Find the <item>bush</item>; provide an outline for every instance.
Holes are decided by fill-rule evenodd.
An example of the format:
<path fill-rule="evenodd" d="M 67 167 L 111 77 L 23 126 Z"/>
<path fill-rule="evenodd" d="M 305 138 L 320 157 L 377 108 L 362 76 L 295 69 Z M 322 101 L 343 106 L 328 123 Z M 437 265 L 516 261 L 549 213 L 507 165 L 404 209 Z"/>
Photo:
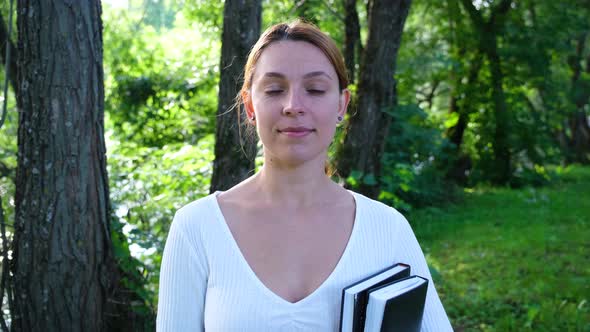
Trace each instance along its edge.
<path fill-rule="evenodd" d="M 382 159 L 382 176 L 378 179 L 382 189 L 379 199 L 399 209 L 407 211 L 414 207 L 419 207 L 440 204 L 457 199 L 459 191 L 454 183 L 445 179 L 445 170 L 441 165 L 451 158 L 446 151 L 449 143 L 443 136 L 442 132 L 431 123 L 429 123 L 427 114 L 418 106 L 414 104 L 397 106 L 393 111 L 385 111 L 394 119 L 389 132 L 394 133 L 387 138 L 386 146 Z"/>

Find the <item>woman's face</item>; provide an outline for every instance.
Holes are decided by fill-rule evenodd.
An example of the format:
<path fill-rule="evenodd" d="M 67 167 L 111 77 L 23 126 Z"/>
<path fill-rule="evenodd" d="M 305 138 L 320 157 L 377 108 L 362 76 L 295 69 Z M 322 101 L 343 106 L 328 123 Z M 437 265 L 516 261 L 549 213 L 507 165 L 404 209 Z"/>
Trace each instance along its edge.
<path fill-rule="evenodd" d="M 289 166 L 295 166 L 310 160 L 325 160 L 328 147 L 332 141 L 339 116 L 344 116 L 350 95 L 348 90 L 340 91 L 338 77 L 332 64 L 320 49 L 309 43 L 300 41 L 281 41 L 270 44 L 261 54 L 256 65 L 250 91 L 246 98 L 246 109 L 250 118 L 254 112 L 258 134 L 263 144 L 266 159 Z"/>

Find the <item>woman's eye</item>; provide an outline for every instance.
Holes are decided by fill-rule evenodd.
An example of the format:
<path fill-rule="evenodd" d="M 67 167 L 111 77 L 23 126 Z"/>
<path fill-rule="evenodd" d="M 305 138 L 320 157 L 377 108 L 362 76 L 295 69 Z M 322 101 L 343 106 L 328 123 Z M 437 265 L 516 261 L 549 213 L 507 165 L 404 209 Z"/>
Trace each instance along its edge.
<path fill-rule="evenodd" d="M 266 89 L 265 94 L 273 96 L 271 95 L 278 95 L 282 93 L 284 91 L 281 89 L 273 89 L 271 90 L 267 90 Z"/>
<path fill-rule="evenodd" d="M 316 89 L 309 89 L 306 91 L 312 95 L 321 95 L 325 93 L 325 91 L 324 90 Z"/>

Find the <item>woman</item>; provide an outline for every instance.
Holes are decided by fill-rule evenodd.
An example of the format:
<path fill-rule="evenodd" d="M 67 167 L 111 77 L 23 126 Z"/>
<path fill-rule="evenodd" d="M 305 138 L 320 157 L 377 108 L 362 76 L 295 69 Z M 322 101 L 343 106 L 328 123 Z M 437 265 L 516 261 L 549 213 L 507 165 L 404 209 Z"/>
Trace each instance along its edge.
<path fill-rule="evenodd" d="M 189 204 L 177 212 L 171 227 L 162 261 L 157 327 L 159 331 L 213 330 L 220 331 L 337 331 L 339 326 L 341 293 L 344 287 L 397 262 L 410 263 L 413 272 L 430 280 L 422 327 L 422 331 L 451 331 L 451 327 L 434 287 L 422 252 L 410 227 L 402 215 L 392 208 L 345 189 L 332 181 L 325 173 L 327 150 L 333 138 L 336 127 L 345 114 L 350 98 L 343 59 L 333 41 L 315 27 L 299 21 L 288 24 L 279 24 L 269 28 L 254 46 L 248 58 L 240 97 L 250 123 L 255 127 L 263 144 L 264 164 L 259 172 L 226 192 L 218 192 Z"/>

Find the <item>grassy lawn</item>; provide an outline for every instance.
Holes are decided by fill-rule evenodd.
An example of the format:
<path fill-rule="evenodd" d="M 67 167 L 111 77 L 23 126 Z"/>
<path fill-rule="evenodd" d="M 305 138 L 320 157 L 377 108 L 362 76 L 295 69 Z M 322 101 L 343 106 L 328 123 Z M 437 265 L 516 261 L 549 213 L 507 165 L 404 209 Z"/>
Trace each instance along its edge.
<path fill-rule="evenodd" d="M 466 193 L 465 200 L 458 204 L 445 207 L 417 210 L 407 215 L 426 254 L 441 298 L 456 331 L 590 331 L 590 168 L 575 167 L 566 169 L 552 185 L 541 188 L 528 188 L 516 190 L 499 188 L 477 189 Z"/>

